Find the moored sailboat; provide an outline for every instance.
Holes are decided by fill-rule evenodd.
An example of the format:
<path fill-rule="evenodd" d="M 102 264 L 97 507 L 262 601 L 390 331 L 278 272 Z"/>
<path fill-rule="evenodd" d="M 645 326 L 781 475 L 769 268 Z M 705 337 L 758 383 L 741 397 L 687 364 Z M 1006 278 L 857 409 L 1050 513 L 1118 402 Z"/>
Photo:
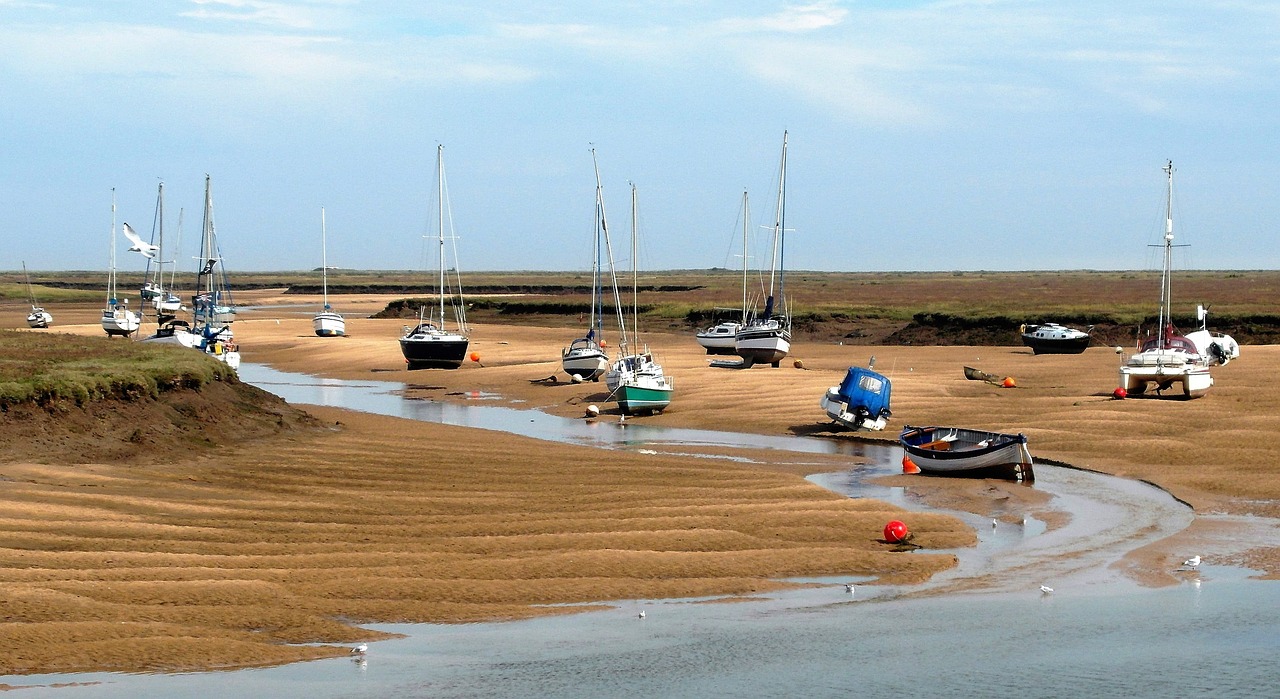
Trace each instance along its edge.
<path fill-rule="evenodd" d="M 165 286 L 164 264 L 174 264 L 174 261 L 165 261 L 164 228 L 164 184 L 160 181 L 158 189 L 155 220 L 153 225 L 152 242 L 155 248 L 154 256 L 147 256 L 147 269 L 144 283 L 140 291 L 142 302 L 149 303 L 156 310 L 159 324 L 163 323 L 182 309 L 181 299 Z"/>
<path fill-rule="evenodd" d="M 201 351 L 234 369 L 240 366 L 240 354 L 231 326 L 236 316 L 225 268 L 216 236 L 211 183 L 211 177 L 206 174 L 205 187 L 204 215 L 195 291 L 192 300 L 192 321 L 188 322 L 169 315 L 167 321 L 160 324 L 155 334 L 143 341 L 173 344 Z"/>
<path fill-rule="evenodd" d="M 443 145 L 437 145 L 437 192 L 439 200 L 438 215 L 439 236 L 438 241 L 439 262 L 438 283 L 438 320 L 430 317 L 425 306 L 420 310 L 417 324 L 412 328 L 406 328 L 399 341 L 408 370 L 432 368 L 457 369 L 465 359 L 469 343 L 460 288 L 454 308 L 458 331 L 450 332 L 445 329 L 446 288 L 444 228 L 446 199 L 445 178 L 443 160 Z"/>
<path fill-rule="evenodd" d="M 562 368 L 572 381 L 598 381 L 608 368 L 608 357 L 603 345 L 603 279 L 602 256 L 605 251 L 604 238 L 607 234 L 602 187 L 594 149 L 592 149 L 593 165 L 595 165 L 596 185 L 595 222 L 593 226 L 593 265 L 591 309 L 588 332 L 585 336 L 572 341 L 570 345 L 562 350 Z M 610 258 L 610 277 L 617 289 Z"/>
<path fill-rule="evenodd" d="M 750 219 L 748 195 L 744 190 L 741 211 L 743 227 L 743 240 L 742 299 L 740 309 L 724 309 L 732 312 L 732 317 L 722 319 L 717 316 L 717 323 L 696 333 L 696 339 L 709 355 L 731 355 L 736 353 L 736 337 L 738 332 L 742 330 L 747 321 L 748 228 Z"/>
<path fill-rule="evenodd" d="M 35 329 L 41 329 L 48 328 L 52 321 L 52 315 L 42 307 L 38 305 L 31 287 L 30 279 L 24 262 L 22 263 L 24 276 L 26 283 L 28 298 L 31 306 L 31 310 L 26 319 L 29 327 Z"/>
<path fill-rule="evenodd" d="M 329 303 L 327 293 L 327 235 L 325 219 L 325 211 L 323 206 L 321 210 L 322 246 L 322 291 L 323 305 L 321 311 L 317 312 L 313 318 L 313 330 L 317 336 L 326 337 L 345 336 L 345 321 L 342 315 L 333 310 Z"/>
<path fill-rule="evenodd" d="M 1172 205 L 1174 165 L 1169 160 L 1164 168 L 1167 178 L 1165 229 L 1163 240 L 1163 267 L 1156 333 L 1142 343 L 1137 353 L 1127 358 L 1120 368 L 1120 386 L 1128 396 L 1144 395 L 1153 385 L 1157 396 L 1165 397 L 1197 398 L 1204 395 L 1214 384 L 1209 368 L 1215 360 L 1193 340 L 1178 333 L 1173 324 L 1171 305 L 1172 248 L 1174 239 Z M 1234 348 L 1238 356 L 1238 347 L 1232 339 L 1226 338 Z M 1164 390 L 1176 389 L 1171 396 L 1164 396 Z M 1227 344 L 1225 340 L 1219 348 Z"/>
<path fill-rule="evenodd" d="M 109 337 L 117 336 L 128 337 L 139 330 L 141 323 L 141 313 L 129 311 L 127 299 L 121 301 L 117 296 L 116 239 L 116 212 L 115 191 L 113 187 L 112 192 L 112 204 L 111 243 L 106 305 L 101 316 L 101 326 Z"/>
<path fill-rule="evenodd" d="M 779 185 L 772 239 L 772 257 L 768 292 L 763 312 L 749 321 L 735 336 L 735 353 L 741 357 L 745 366 L 764 362 L 776 368 L 789 352 L 791 339 L 791 323 L 785 296 L 784 271 L 787 150 L 787 134 L 785 130 L 779 172 Z M 775 277 L 777 284 L 775 296 Z"/>
<path fill-rule="evenodd" d="M 634 414 L 640 412 L 660 412 L 669 406 L 674 389 L 672 377 L 666 375 L 661 365 L 655 361 L 652 353 L 646 345 L 640 352 L 630 353 L 625 333 L 620 347 L 622 356 L 610 372 L 609 380 L 616 384 L 612 390 L 622 414 Z M 638 317 L 638 267 L 637 263 L 638 247 L 638 200 L 636 187 L 632 185 L 633 324 L 631 336 L 640 347 Z"/>

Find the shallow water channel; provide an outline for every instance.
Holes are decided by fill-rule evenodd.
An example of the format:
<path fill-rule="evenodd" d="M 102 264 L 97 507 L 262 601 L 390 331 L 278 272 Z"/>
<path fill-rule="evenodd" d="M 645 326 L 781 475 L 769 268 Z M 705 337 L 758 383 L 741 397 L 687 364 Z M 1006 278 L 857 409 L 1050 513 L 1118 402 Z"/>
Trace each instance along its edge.
<path fill-rule="evenodd" d="M 746 602 L 707 604 L 707 600 L 630 600 L 617 602 L 615 610 L 513 622 L 452 625 L 376 625 L 407 637 L 373 644 L 364 660 L 335 659 L 253 670 L 173 675 L 77 674 L 2 677 L 0 681 L 21 688 L 13 696 L 204 697 L 215 691 L 228 696 L 327 697 L 884 696 L 1149 696 L 1203 692 L 1215 697 L 1273 695 L 1280 690 L 1280 584 L 1249 579 L 1243 569 L 1215 566 L 1179 573 L 1181 585 L 1151 590 L 1134 586 L 1109 566 L 1131 550 L 1181 531 L 1192 521 L 1191 511 L 1157 488 L 1110 476 L 1037 464 L 1035 488 L 1051 495 L 1050 510 L 1071 513 L 1067 523 L 1052 528 L 1030 514 L 1012 524 L 952 511 L 976 526 L 978 546 L 955 551 L 961 564 L 924 585 L 905 588 L 859 585 L 849 594 L 842 579 L 813 580 L 818 585 Z M 325 380 L 245 364 L 241 377 L 296 404 L 326 405 L 601 447 L 747 459 L 775 453 L 793 462 L 797 454 L 850 455 L 850 467 L 810 478 L 821 486 L 854 497 L 875 497 L 915 510 L 929 509 L 904 488 L 877 486 L 874 476 L 900 473 L 900 449 L 838 440 L 658 428 L 611 417 L 589 421 L 500 406 L 475 393 L 472 401 L 446 403 L 406 398 L 402 383 Z"/>

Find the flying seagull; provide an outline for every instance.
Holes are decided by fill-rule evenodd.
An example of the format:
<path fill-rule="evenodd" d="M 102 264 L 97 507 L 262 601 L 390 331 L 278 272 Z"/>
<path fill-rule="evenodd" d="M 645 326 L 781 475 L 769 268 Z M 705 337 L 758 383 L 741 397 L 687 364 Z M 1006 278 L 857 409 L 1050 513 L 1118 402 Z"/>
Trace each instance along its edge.
<path fill-rule="evenodd" d="M 142 240 L 129 224 L 123 223 L 123 234 L 133 244 L 128 250 L 132 252 L 138 252 L 148 259 L 153 259 L 158 251 L 158 246 L 153 245 Z"/>
<path fill-rule="evenodd" d="M 1194 568 L 1198 567 L 1201 562 L 1201 555 L 1196 555 L 1191 558 L 1183 562 L 1183 565 L 1187 567 Z"/>

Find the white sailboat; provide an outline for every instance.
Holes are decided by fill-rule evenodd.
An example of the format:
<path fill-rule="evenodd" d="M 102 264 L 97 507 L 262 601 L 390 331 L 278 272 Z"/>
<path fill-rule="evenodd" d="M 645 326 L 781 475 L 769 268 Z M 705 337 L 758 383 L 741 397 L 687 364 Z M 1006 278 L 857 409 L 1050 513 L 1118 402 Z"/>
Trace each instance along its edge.
<path fill-rule="evenodd" d="M 588 333 L 583 337 L 573 340 L 570 345 L 562 350 L 562 368 L 573 381 L 598 381 L 609 367 L 608 357 L 603 344 L 603 279 L 602 256 L 604 252 L 603 242 L 607 232 L 601 181 L 594 148 L 592 154 L 596 177 L 595 222 L 593 228 L 593 265 L 591 310 Z M 612 262 L 610 258 L 610 276 L 613 277 Z"/>
<path fill-rule="evenodd" d="M 735 353 L 742 357 L 745 367 L 764 362 L 776 368 L 789 352 L 791 337 L 791 323 L 785 297 L 784 271 L 786 182 L 787 156 L 787 132 L 784 132 L 779 178 L 779 186 L 772 240 L 772 258 L 768 293 L 763 313 L 751 319 L 735 336 Z M 783 311 L 776 312 L 780 304 Z M 775 296 L 775 277 L 777 284 Z"/>
<path fill-rule="evenodd" d="M 160 325 L 155 334 L 143 341 L 173 344 L 201 351 L 234 369 L 240 366 L 240 355 L 231 326 L 236 316 L 215 231 L 211 177 L 206 175 L 205 188 L 204 217 L 195 291 L 192 301 L 192 322 L 171 317 L 168 321 Z"/>
<path fill-rule="evenodd" d="M 148 267 L 144 283 L 140 291 L 142 300 L 150 304 L 157 312 L 159 323 L 165 322 L 165 317 L 178 313 L 182 309 L 181 299 L 165 286 L 164 264 L 174 264 L 173 260 L 165 261 L 164 256 L 165 251 L 164 238 L 164 184 L 160 181 L 158 188 L 155 221 L 153 227 L 152 241 L 156 249 L 154 258 L 148 257 Z"/>
<path fill-rule="evenodd" d="M 607 379 L 607 383 L 614 383 L 612 389 L 620 410 L 624 414 L 633 414 L 641 412 L 660 412 L 669 406 L 673 393 L 673 379 L 665 374 L 661 365 L 657 363 L 647 345 L 637 352 L 630 352 L 625 339 L 620 346 L 622 356 L 609 373 L 613 376 Z M 633 276 L 633 320 L 631 336 L 640 348 L 638 317 L 638 203 L 637 188 L 632 184 L 632 254 Z"/>
<path fill-rule="evenodd" d="M 111 227 L 110 266 L 108 280 L 106 305 L 101 316 L 101 326 L 109 337 L 116 336 L 128 337 L 137 331 L 141 324 L 141 313 L 129 311 L 127 299 L 121 301 L 117 296 L 116 241 L 116 210 L 115 191 L 113 187 L 112 192 L 112 218 Z"/>
<path fill-rule="evenodd" d="M 48 328 L 52 321 L 52 316 L 42 307 L 38 305 L 33 293 L 28 273 L 24 261 L 22 265 L 28 293 L 28 299 L 31 305 L 31 310 L 26 320 L 30 328 L 37 329 Z"/>
<path fill-rule="evenodd" d="M 1191 339 L 1178 333 L 1172 322 L 1171 289 L 1172 252 L 1174 237 L 1172 207 L 1174 167 L 1169 160 L 1164 169 L 1167 179 L 1166 214 L 1163 242 L 1163 267 L 1156 334 L 1142 343 L 1137 353 L 1127 358 L 1120 368 L 1120 386 L 1129 396 L 1143 395 L 1151 386 L 1160 397 L 1196 398 L 1204 395 L 1214 383 L 1209 368 L 1214 359 Z M 1238 356 L 1238 347 L 1231 338 L 1226 338 L 1235 349 Z M 1164 390 L 1175 389 L 1171 395 L 1165 397 Z"/>
<path fill-rule="evenodd" d="M 342 315 L 333 310 L 328 301 L 327 292 L 327 234 L 325 220 L 325 211 L 322 206 L 321 212 L 322 234 L 322 285 L 323 305 L 322 310 L 313 316 L 313 330 L 317 336 L 326 337 L 345 336 L 345 321 Z"/>
<path fill-rule="evenodd" d="M 412 328 L 406 328 L 399 341 L 408 370 L 432 368 L 457 369 L 465 359 L 469 342 L 465 318 L 465 309 L 461 297 L 460 280 L 458 298 L 454 308 L 458 332 L 447 332 L 444 322 L 446 305 L 445 238 L 445 216 L 446 198 L 445 177 L 443 161 L 443 145 L 438 145 L 437 158 L 439 253 L 438 292 L 439 297 L 438 321 L 428 315 L 426 307 L 421 308 L 418 323 Z"/>
<path fill-rule="evenodd" d="M 743 242 L 743 261 L 742 300 L 740 309 L 733 309 L 733 313 L 738 317 L 720 320 L 713 325 L 696 333 L 696 340 L 705 350 L 707 354 L 724 355 L 736 354 L 736 337 L 746 324 L 747 316 L 748 228 L 750 216 L 749 210 L 748 193 L 744 191 L 742 202 Z"/>

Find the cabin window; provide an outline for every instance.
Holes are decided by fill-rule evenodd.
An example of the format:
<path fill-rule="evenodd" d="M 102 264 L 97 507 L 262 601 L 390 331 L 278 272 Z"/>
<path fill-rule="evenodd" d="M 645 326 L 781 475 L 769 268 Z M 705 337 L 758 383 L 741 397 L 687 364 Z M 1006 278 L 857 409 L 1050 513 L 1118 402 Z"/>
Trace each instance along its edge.
<path fill-rule="evenodd" d="M 883 381 L 875 377 L 865 375 L 860 378 L 859 383 L 860 388 L 869 392 L 878 394 L 881 392 L 883 385 Z"/>

